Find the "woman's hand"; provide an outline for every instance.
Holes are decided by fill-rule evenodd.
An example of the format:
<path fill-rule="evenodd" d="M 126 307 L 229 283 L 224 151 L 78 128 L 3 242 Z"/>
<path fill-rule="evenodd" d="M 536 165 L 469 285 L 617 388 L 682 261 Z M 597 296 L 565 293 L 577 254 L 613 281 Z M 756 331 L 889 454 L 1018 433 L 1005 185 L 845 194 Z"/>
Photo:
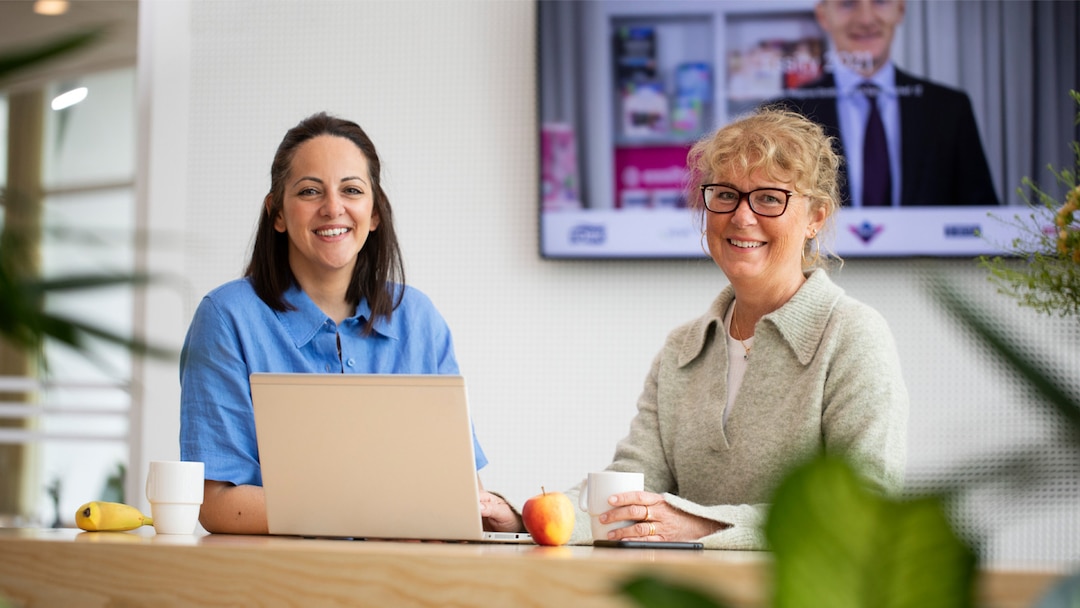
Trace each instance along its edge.
<path fill-rule="evenodd" d="M 483 529 L 487 531 L 504 532 L 518 532 L 524 530 L 522 521 L 518 513 L 508 504 L 506 500 L 499 496 L 481 489 L 479 495 Z"/>
<path fill-rule="evenodd" d="M 677 541 L 694 541 L 714 533 L 729 526 L 725 524 L 692 515 L 671 506 L 658 494 L 641 491 L 635 491 L 612 495 L 608 501 L 612 508 L 600 516 L 600 521 L 605 524 L 618 521 L 630 521 L 639 522 L 626 527 L 616 529 L 609 533 L 609 539 L 616 540 Z"/>

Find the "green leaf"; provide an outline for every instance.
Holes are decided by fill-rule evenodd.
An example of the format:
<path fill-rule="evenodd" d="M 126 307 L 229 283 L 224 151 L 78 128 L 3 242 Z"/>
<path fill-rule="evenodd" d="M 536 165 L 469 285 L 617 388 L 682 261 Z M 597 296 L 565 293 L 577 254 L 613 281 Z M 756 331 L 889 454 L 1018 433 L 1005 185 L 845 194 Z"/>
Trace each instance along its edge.
<path fill-rule="evenodd" d="M 647 575 L 642 575 L 627 582 L 620 588 L 620 592 L 634 600 L 638 605 L 644 608 L 726 608 L 727 604 L 722 603 L 690 586 L 666 581 Z"/>
<path fill-rule="evenodd" d="M 35 279 L 28 290 L 32 288 L 44 292 L 54 292 L 105 288 L 119 286 L 129 286 L 134 287 L 148 285 L 152 280 L 151 276 L 144 274 L 101 274 L 90 274 L 70 275 L 52 278 L 45 278 Z"/>
<path fill-rule="evenodd" d="M 74 318 L 48 312 L 42 306 L 46 295 L 50 293 L 143 285 L 151 281 L 150 277 L 141 274 L 127 275 L 102 274 L 98 275 L 74 275 L 49 279 L 15 279 L 4 264 L 0 264 L 0 337 L 7 339 L 12 345 L 28 351 L 37 351 L 48 337 L 89 356 L 85 339 L 92 337 L 118 345 L 135 354 L 167 360 L 176 359 L 175 349 L 154 345 Z"/>
<path fill-rule="evenodd" d="M 66 36 L 34 47 L 7 53 L 0 57 L 0 80 L 18 71 L 74 51 L 90 44 L 102 36 L 105 30 L 98 28 Z"/>
<path fill-rule="evenodd" d="M 938 498 L 906 502 L 891 501 L 868 490 L 847 463 L 835 457 L 821 456 L 795 469 L 778 487 L 764 531 L 775 556 L 775 608 L 861 608 L 865 607 L 902 608 L 964 607 L 972 605 L 972 589 L 976 557 L 973 551 L 953 533 Z"/>
<path fill-rule="evenodd" d="M 898 608 L 912 606 L 951 608 L 955 606 L 973 605 L 973 584 L 976 574 L 976 556 L 973 550 L 956 535 L 946 517 L 943 502 L 938 496 L 932 496 L 908 502 L 887 502 L 882 522 L 884 540 L 887 550 L 884 556 L 887 576 L 883 581 L 878 606 Z"/>

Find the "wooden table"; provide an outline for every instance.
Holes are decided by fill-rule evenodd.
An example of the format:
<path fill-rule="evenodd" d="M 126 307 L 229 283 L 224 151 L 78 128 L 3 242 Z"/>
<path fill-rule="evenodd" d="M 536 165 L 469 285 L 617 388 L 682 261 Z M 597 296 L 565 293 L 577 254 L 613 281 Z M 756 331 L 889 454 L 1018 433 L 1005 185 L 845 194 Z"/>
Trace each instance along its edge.
<path fill-rule="evenodd" d="M 629 607 L 635 605 L 616 591 L 619 584 L 642 572 L 690 584 L 739 608 L 768 606 L 769 554 L 752 552 L 615 549 L 513 545 L 385 542 L 220 535 L 167 536 L 154 534 L 150 528 L 124 533 L 93 533 L 73 529 L 41 530 L 0 528 L 0 598 L 18 606 L 82 606 L 345 605 L 391 607 L 426 606 L 553 606 L 558 608 Z M 998 569 L 985 571 L 980 584 L 980 605 L 996 608 L 1029 608 L 1063 573 L 1053 570 L 1029 571 Z"/>

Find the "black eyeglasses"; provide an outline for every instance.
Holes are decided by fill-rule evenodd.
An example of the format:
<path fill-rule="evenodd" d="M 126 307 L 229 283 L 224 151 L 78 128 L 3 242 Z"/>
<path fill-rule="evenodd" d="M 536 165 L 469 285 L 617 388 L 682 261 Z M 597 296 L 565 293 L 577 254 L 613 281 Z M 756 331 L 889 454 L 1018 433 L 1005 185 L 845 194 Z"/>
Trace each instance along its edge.
<path fill-rule="evenodd" d="M 700 188 L 705 208 L 711 212 L 721 214 L 733 213 L 745 196 L 752 213 L 766 217 L 776 217 L 782 215 L 786 210 L 792 192 L 773 188 L 761 188 L 743 192 L 725 184 L 702 184 Z"/>

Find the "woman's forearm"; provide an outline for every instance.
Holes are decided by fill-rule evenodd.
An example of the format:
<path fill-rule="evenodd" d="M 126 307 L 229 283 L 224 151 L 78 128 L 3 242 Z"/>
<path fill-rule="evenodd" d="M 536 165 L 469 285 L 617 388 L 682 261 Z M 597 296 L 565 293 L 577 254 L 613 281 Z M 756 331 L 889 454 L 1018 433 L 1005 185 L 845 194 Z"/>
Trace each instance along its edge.
<path fill-rule="evenodd" d="M 207 531 L 213 533 L 246 534 L 267 534 L 268 530 L 264 492 L 262 487 L 250 485 L 235 485 L 226 482 L 206 480 L 204 484 L 204 498 L 200 513 L 200 522 Z"/>

